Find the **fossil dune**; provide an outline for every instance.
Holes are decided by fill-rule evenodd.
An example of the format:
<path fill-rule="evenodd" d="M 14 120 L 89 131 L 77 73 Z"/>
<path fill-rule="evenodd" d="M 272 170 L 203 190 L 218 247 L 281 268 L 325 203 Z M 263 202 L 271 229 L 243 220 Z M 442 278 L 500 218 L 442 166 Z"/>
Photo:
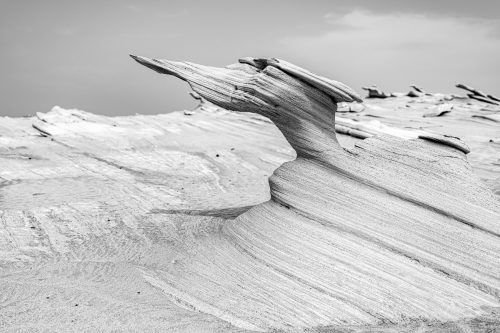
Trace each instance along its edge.
<path fill-rule="evenodd" d="M 223 68 L 133 56 L 136 61 L 158 72 L 184 79 L 200 97 L 227 111 L 202 102 L 203 111 L 183 114 L 107 118 L 75 110 L 58 109 L 32 118 L 1 119 L 3 149 L 0 156 L 7 165 L 0 175 L 0 268 L 0 325 L 8 331 L 53 330 L 115 330 L 208 332 L 287 331 L 376 331 L 408 332 L 438 329 L 464 330 L 496 327 L 500 322 L 500 202 L 488 186 L 475 175 L 466 157 L 470 149 L 462 140 L 420 128 L 406 129 L 350 118 L 335 118 L 336 104 L 362 101 L 350 87 L 314 74 L 282 60 L 243 58 L 239 63 Z M 424 118 L 419 113 L 417 121 L 449 122 L 448 116 Z M 368 105 L 364 113 L 373 113 L 376 107 Z M 463 111 L 455 106 L 449 117 Z"/>
<path fill-rule="evenodd" d="M 173 269 L 153 279 L 181 299 L 186 295 L 198 295 L 191 300 L 201 307 L 210 305 L 215 312 L 231 308 L 228 320 L 251 329 L 306 327 L 331 324 L 375 324 L 380 321 L 399 322 L 409 318 L 448 320 L 477 315 L 484 306 L 496 306 L 500 295 L 499 253 L 500 219 L 498 201 L 470 172 L 464 157 L 466 150 L 460 140 L 444 136 L 407 140 L 384 136 L 371 138 L 357 144 L 354 149 L 344 149 L 339 145 L 334 132 L 336 103 L 361 100 L 353 91 L 340 83 L 322 78 L 281 60 L 246 58 L 224 69 L 132 56 L 140 63 L 162 73 L 176 76 L 188 82 L 193 90 L 212 103 L 229 110 L 257 113 L 267 117 L 278 127 L 297 154 L 297 159 L 282 165 L 270 178 L 271 201 L 256 206 L 235 219 L 222 224 L 214 233 L 193 244 L 195 248 L 181 272 Z"/>

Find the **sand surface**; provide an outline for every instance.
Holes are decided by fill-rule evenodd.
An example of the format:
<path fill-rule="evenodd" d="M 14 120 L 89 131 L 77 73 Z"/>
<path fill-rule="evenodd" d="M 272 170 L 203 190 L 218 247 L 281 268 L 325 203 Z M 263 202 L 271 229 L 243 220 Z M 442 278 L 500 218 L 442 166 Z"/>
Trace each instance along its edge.
<path fill-rule="evenodd" d="M 336 134 L 341 146 L 319 163 L 315 159 L 298 156 L 273 123 L 258 114 L 229 112 L 207 103 L 196 110 L 153 116 L 105 117 L 81 111 L 58 108 L 26 118 L 0 118 L 0 332 L 62 331 L 118 331 L 241 332 L 246 331 L 375 332 L 471 332 L 495 331 L 500 325 L 500 205 L 500 124 L 495 118 L 500 109 L 471 99 L 444 100 L 442 95 L 365 100 L 363 112 L 337 112 L 336 127 L 355 136 Z M 453 147 L 415 138 L 428 132 L 460 137 L 472 151 L 467 155 Z M 424 116 L 445 103 L 454 104 L 451 111 L 440 117 Z"/>

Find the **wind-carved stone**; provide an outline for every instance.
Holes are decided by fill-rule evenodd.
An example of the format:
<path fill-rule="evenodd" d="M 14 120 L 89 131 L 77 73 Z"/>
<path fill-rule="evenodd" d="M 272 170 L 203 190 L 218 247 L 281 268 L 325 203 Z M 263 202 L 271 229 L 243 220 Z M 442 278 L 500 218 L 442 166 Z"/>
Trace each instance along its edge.
<path fill-rule="evenodd" d="M 272 59 L 259 59 L 247 58 L 241 59 L 239 64 L 232 65 L 227 68 L 213 68 L 187 63 L 151 60 L 141 57 L 133 57 L 140 63 L 161 73 L 173 75 L 185 80 L 191 85 L 192 89 L 205 99 L 225 109 L 243 112 L 254 112 L 269 118 L 278 127 L 299 156 L 319 155 L 340 148 L 334 133 L 336 102 L 346 102 L 361 101 L 360 97 L 351 89 L 341 83 L 317 76 L 282 60 Z"/>
<path fill-rule="evenodd" d="M 456 87 L 467 91 L 470 92 L 467 96 L 472 99 L 473 99 L 486 103 L 495 105 L 499 105 L 500 99 L 500 98 L 497 97 L 492 95 L 483 93 L 483 92 L 473 88 L 464 84 L 458 83 Z"/>
<path fill-rule="evenodd" d="M 368 91 L 368 95 L 367 98 L 386 98 L 391 97 L 391 94 L 388 94 L 384 92 L 376 86 L 374 85 L 367 87 L 362 87 L 362 89 Z"/>
<path fill-rule="evenodd" d="M 186 81 L 203 98 L 225 109 L 241 112 L 254 112 L 269 118 L 280 130 L 297 153 L 297 158 L 280 166 L 269 179 L 271 200 L 255 206 L 233 220 L 221 220 L 204 232 L 186 238 L 176 262 L 159 272 L 144 272 L 145 278 L 180 305 L 221 318 L 239 328 L 258 330 L 301 328 L 325 325 L 375 325 L 388 322 L 394 325 L 408 325 L 420 320 L 457 321 L 483 315 L 492 307 L 500 307 L 500 209 L 498 200 L 473 174 L 464 154 L 469 151 L 458 138 L 428 134 L 408 140 L 392 136 L 374 136 L 358 142 L 353 149 L 344 149 L 339 144 L 334 131 L 336 103 L 361 101 L 356 93 L 341 83 L 321 77 L 282 60 L 247 58 L 225 68 L 208 67 L 186 62 L 177 62 L 132 56 L 138 62 L 160 73 L 172 75 Z"/>

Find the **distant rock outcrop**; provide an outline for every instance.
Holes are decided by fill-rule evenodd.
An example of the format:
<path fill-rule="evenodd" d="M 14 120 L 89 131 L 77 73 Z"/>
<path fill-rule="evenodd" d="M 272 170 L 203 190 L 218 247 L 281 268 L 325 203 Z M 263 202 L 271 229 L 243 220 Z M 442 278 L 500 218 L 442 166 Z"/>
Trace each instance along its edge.
<path fill-rule="evenodd" d="M 414 84 L 409 86 L 414 89 L 417 92 L 424 94 L 426 94 L 426 92 L 420 87 Z"/>
<path fill-rule="evenodd" d="M 415 85 L 411 85 L 410 87 L 414 90 L 410 90 L 407 94 L 408 97 L 420 97 L 426 95 L 426 94 L 423 89 Z"/>
<path fill-rule="evenodd" d="M 449 104 L 445 103 L 444 104 L 440 104 L 434 107 L 432 111 L 429 112 L 424 114 L 423 117 L 439 117 L 444 115 L 452 111 L 453 107 L 454 107 L 453 104 Z"/>
<path fill-rule="evenodd" d="M 377 86 L 373 85 L 368 87 L 363 87 L 361 88 L 369 92 L 367 98 L 386 98 L 391 97 L 391 94 L 388 94 L 379 89 Z"/>
<path fill-rule="evenodd" d="M 499 98 L 489 94 L 486 94 L 482 92 L 464 84 L 458 83 L 456 87 L 467 91 L 471 93 L 466 95 L 470 98 L 486 103 L 496 105 L 500 105 L 500 100 Z"/>

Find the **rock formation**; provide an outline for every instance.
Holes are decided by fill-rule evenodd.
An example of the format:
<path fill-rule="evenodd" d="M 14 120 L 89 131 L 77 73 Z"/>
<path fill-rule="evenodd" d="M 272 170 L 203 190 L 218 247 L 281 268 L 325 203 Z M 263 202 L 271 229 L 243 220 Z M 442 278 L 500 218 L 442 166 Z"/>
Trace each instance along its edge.
<path fill-rule="evenodd" d="M 415 91 L 421 93 L 421 94 L 425 94 L 427 93 L 423 90 L 424 89 L 414 84 L 409 86 L 415 90 Z"/>
<path fill-rule="evenodd" d="M 440 104 L 434 107 L 433 110 L 424 114 L 423 117 L 439 117 L 451 112 L 454 106 L 452 104 L 442 103 L 444 104 Z"/>
<path fill-rule="evenodd" d="M 369 87 L 363 87 L 361 88 L 369 92 L 367 98 L 386 98 L 391 97 L 391 94 L 388 94 L 379 89 L 377 86 L 373 85 Z"/>
<path fill-rule="evenodd" d="M 411 85 L 410 87 L 414 90 L 410 90 L 407 94 L 408 97 L 420 97 L 426 95 L 426 94 L 423 90 L 423 89 L 415 85 Z"/>
<path fill-rule="evenodd" d="M 470 92 L 467 96 L 472 99 L 475 99 L 482 102 L 490 104 L 499 105 L 500 99 L 492 95 L 486 94 L 480 91 L 466 85 L 460 83 L 456 85 L 456 87 Z"/>
<path fill-rule="evenodd" d="M 494 114 L 489 114 L 475 115 L 471 116 L 475 118 L 480 118 L 490 120 L 496 122 L 500 122 L 500 114 L 496 113 Z"/>
<path fill-rule="evenodd" d="M 241 331 L 222 319 L 178 305 L 168 296 L 145 280 L 144 273 L 159 270 L 177 260 L 176 253 L 182 246 L 182 230 L 187 233 L 196 225 L 223 217 L 230 219 L 269 198 L 268 178 L 280 164 L 294 158 L 295 154 L 275 126 L 265 118 L 254 114 L 239 114 L 206 105 L 186 117 L 182 111 L 162 115 L 107 117 L 78 110 L 55 107 L 49 112 L 39 113 L 35 116 L 18 118 L 0 117 L 0 332 L 72 332 L 133 331 L 214 332 Z"/>
<path fill-rule="evenodd" d="M 365 106 L 361 103 L 355 102 L 351 103 L 347 103 L 343 102 L 342 103 L 338 103 L 337 110 L 338 113 L 349 112 L 355 112 L 353 113 L 361 112 L 365 110 Z"/>
<path fill-rule="evenodd" d="M 198 92 L 201 105 L 194 110 L 161 115 L 109 117 L 55 107 L 51 111 L 24 118 L 0 117 L 0 330 L 7 332 L 39 331 L 244 332 L 265 331 L 288 332 L 442 332 L 495 330 L 500 324 L 499 283 L 498 199 L 500 195 L 500 139 L 496 120 L 475 117 L 499 112 L 499 106 L 490 105 L 485 113 L 483 104 L 472 100 L 452 100 L 453 111 L 445 117 L 422 118 L 422 114 L 442 103 L 436 94 L 416 98 L 400 97 L 367 100 L 363 111 L 334 115 L 338 101 L 360 100 L 353 91 L 339 83 L 317 76 L 278 59 L 246 59 L 227 68 L 215 68 L 180 62 L 158 61 L 136 57 L 140 62 L 158 71 L 182 77 Z M 299 153 L 298 158 L 287 138 Z"/>
<path fill-rule="evenodd" d="M 238 327 L 253 330 L 303 328 L 327 325 L 374 325 L 387 322 L 403 325 L 416 320 L 454 321 L 483 315 L 489 307 L 499 307 L 500 285 L 500 206 L 492 193 L 475 179 L 465 158 L 463 144 L 456 138 L 436 135 L 407 140 L 389 136 L 376 136 L 357 143 L 353 149 L 341 148 L 334 132 L 336 103 L 361 100 L 352 90 L 342 84 L 313 74 L 282 60 L 246 58 L 225 68 L 212 68 L 191 63 L 133 57 L 136 61 L 160 73 L 173 75 L 188 82 L 193 90 L 209 101 L 228 110 L 257 113 L 268 118 L 278 127 L 297 154 L 297 159 L 282 165 L 269 179 L 272 200 L 255 206 L 235 219 L 221 222 L 196 236 L 189 236 L 179 257 L 180 264 L 166 265 L 161 272 L 143 272 L 147 280 L 180 304 L 224 319 Z"/>

